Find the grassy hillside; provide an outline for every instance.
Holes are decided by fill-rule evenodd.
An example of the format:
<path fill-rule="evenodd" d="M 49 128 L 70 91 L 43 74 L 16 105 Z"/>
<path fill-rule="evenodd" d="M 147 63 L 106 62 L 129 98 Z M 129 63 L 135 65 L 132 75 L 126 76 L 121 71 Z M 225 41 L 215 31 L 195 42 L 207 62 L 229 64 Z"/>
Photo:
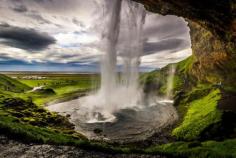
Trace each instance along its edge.
<path fill-rule="evenodd" d="M 201 142 L 197 141 L 191 142 L 177 142 L 161 145 L 153 146 L 149 148 L 145 149 L 145 152 L 149 154 L 163 154 L 171 156 L 169 157 L 189 158 L 235 158 L 236 156 L 236 139 L 229 139 L 231 140 L 219 141 L 209 141 Z"/>
<path fill-rule="evenodd" d="M 30 86 L 28 86 L 20 82 L 5 75 L 1 74 L 0 75 L 0 90 L 4 91 L 19 92 L 23 92 L 29 90 L 30 90 Z"/>
<path fill-rule="evenodd" d="M 173 130 L 173 135 L 177 137 L 178 139 L 191 140 L 198 139 L 201 134 L 209 125 L 217 123 L 221 121 L 221 114 L 220 110 L 217 110 L 217 104 L 218 102 L 221 98 L 220 89 L 215 89 L 217 90 L 212 90 L 210 93 L 205 96 L 204 96 L 199 99 L 193 99 L 195 100 L 185 102 L 185 106 L 188 106 L 187 111 L 183 119 L 183 121 L 178 127 Z"/>
<path fill-rule="evenodd" d="M 108 153 L 118 153 L 131 154 L 136 153 L 138 154 L 165 155 L 181 157 L 190 157 L 194 158 L 205 157 L 214 158 L 219 157 L 230 158 L 236 156 L 235 149 L 236 141 L 235 139 L 222 141 L 221 142 L 213 141 L 209 141 L 201 142 L 197 141 L 189 142 L 175 142 L 167 144 L 161 145 L 156 145 L 146 148 L 137 148 L 131 145 L 125 146 L 120 146 L 117 144 L 109 144 L 102 142 L 97 142 L 89 141 L 80 134 L 73 129 L 73 125 L 69 123 L 67 118 L 58 115 L 58 114 L 47 111 L 41 107 L 39 107 L 28 101 L 25 101 L 19 98 L 14 98 L 0 95 L 0 134 L 4 134 L 11 138 L 12 138 L 28 143 L 36 143 L 64 145 L 70 145 L 79 147 L 88 150 L 98 151 Z M 214 95 L 217 92 L 213 92 Z"/>
<path fill-rule="evenodd" d="M 40 142 L 45 142 L 45 139 L 49 139 L 50 135 L 49 134 L 54 132 L 55 133 L 60 132 L 63 136 L 63 132 L 65 134 L 71 133 L 70 134 L 79 136 L 77 137 L 82 139 L 82 136 L 78 134 L 74 131 L 74 127 L 73 124 L 69 123 L 68 119 L 55 113 L 52 113 L 42 108 L 37 106 L 31 102 L 20 99 L 2 95 L 0 95 L 0 133 L 19 139 L 21 139 L 20 136 L 24 136 L 24 141 L 30 142 L 29 138 L 30 139 L 34 139 Z M 40 134 L 44 132 L 44 135 Z M 54 137 L 50 138 L 51 139 Z"/>
<path fill-rule="evenodd" d="M 165 95 L 166 91 L 168 74 L 170 67 L 174 65 L 176 68 L 176 72 L 174 77 L 173 90 L 174 105 L 176 106 L 179 116 L 179 121 L 175 128 L 172 131 L 172 136 L 176 137 L 178 140 L 182 141 L 199 142 L 192 147 L 187 147 L 193 144 L 185 142 L 180 143 L 176 143 L 160 146 L 154 149 L 150 149 L 150 150 L 160 151 L 177 155 L 191 155 L 194 157 L 195 152 L 203 152 L 202 158 L 208 154 L 214 157 L 214 151 L 217 158 L 218 157 L 224 155 L 223 157 L 235 157 L 231 153 L 227 153 L 228 150 L 224 148 L 220 149 L 222 144 L 226 144 L 232 148 L 235 148 L 235 139 L 231 139 L 236 137 L 236 123 L 234 123 L 236 119 L 235 103 L 236 89 L 234 84 L 231 84 L 231 81 L 227 80 L 223 82 L 215 82 L 215 80 L 209 81 L 211 80 L 205 81 L 200 80 L 195 76 L 196 72 L 193 73 L 193 65 L 196 57 L 192 56 L 178 63 L 169 65 L 160 70 L 157 70 L 143 75 L 141 79 L 147 93 L 153 93 L 159 95 Z M 216 142 L 211 142 L 211 140 L 217 140 L 224 141 L 220 143 Z M 201 143 L 201 141 L 210 141 L 210 143 Z M 224 143 L 225 139 L 230 139 Z M 213 150 L 213 144 L 216 145 Z M 211 78 L 211 75 L 207 76 Z"/>
<path fill-rule="evenodd" d="M 236 90 L 235 82 L 232 80 L 236 77 L 236 73 L 229 72 L 230 78 L 225 78 L 225 80 L 218 82 L 215 78 L 215 73 L 211 72 L 204 76 L 209 80 L 200 80 L 201 72 L 196 72 L 194 66 L 196 62 L 194 55 L 178 63 L 169 65 L 161 69 L 145 74 L 141 78 L 141 82 L 143 83 L 146 93 L 153 93 L 157 95 L 165 95 L 166 93 L 169 68 L 174 65 L 176 67 L 176 71 L 173 82 L 173 97 L 175 101 L 174 104 L 176 106 L 180 119 L 176 126 L 172 130 L 172 136 L 180 141 L 167 144 L 154 146 L 147 149 L 145 151 L 150 154 L 158 154 L 163 153 L 171 156 L 182 157 L 204 158 L 207 157 L 215 158 L 222 157 L 230 157 L 228 158 L 236 157 L 236 122 L 236 110 L 235 106 Z M 229 62 L 225 69 L 231 69 L 235 66 L 230 66 L 233 62 Z M 216 72 L 218 69 L 214 69 Z"/>
<path fill-rule="evenodd" d="M 29 90 L 24 92 L 19 93 L 14 91 L 6 91 L 4 88 L 1 92 L 5 94 L 14 97 L 19 97 L 23 99 L 27 99 L 32 100 L 35 104 L 39 105 L 43 105 L 49 102 L 57 100 L 69 100 L 85 94 L 87 92 L 98 87 L 99 79 L 99 75 L 93 74 L 55 74 L 41 73 L 35 74 L 25 73 L 22 73 L 18 74 L 8 74 L 8 76 L 17 78 L 15 80 L 6 76 L 4 77 L 11 79 L 11 80 L 26 86 L 29 87 L 33 87 L 30 89 L 26 89 Z M 35 91 L 30 91 L 35 87 L 41 87 L 43 88 Z"/>
<path fill-rule="evenodd" d="M 168 78 L 171 67 L 175 67 L 176 71 L 173 78 L 173 88 L 172 90 L 174 95 L 181 91 L 184 91 L 191 90 L 191 87 L 196 84 L 196 79 L 192 76 L 188 75 L 191 69 L 194 58 L 195 57 L 191 56 L 186 59 L 176 64 L 170 64 L 163 68 L 159 70 L 156 70 L 152 72 L 144 74 L 141 77 L 141 82 L 144 86 L 144 91 L 148 93 L 154 93 L 157 95 L 166 95 Z"/>

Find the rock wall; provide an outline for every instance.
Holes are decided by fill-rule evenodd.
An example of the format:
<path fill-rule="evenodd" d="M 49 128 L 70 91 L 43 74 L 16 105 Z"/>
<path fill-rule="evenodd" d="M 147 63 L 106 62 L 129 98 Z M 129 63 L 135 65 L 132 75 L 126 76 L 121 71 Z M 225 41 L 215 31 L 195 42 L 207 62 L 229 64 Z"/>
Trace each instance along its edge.
<path fill-rule="evenodd" d="M 236 68 L 236 0 L 168 0 L 134 0 L 143 4 L 147 10 L 158 13 L 164 15 L 175 15 L 183 17 L 189 22 L 190 31 L 192 44 L 193 54 L 195 58 L 191 72 L 191 74 L 199 80 L 214 83 L 223 82 L 226 84 L 236 78 L 235 72 Z"/>
<path fill-rule="evenodd" d="M 236 138 L 236 125 L 233 120 L 236 120 L 236 106 L 235 102 L 236 92 L 236 9 L 236 0 L 134 0 L 143 4 L 147 10 L 164 15 L 175 15 L 183 17 L 187 21 L 190 28 L 190 32 L 193 54 L 190 58 L 176 64 L 177 69 L 174 82 L 175 106 L 177 107 L 180 118 L 179 123 L 172 133 L 174 135 L 180 139 L 192 139 L 207 140 L 209 139 L 222 140 L 226 138 Z M 158 71 L 153 72 L 147 75 L 146 79 L 148 79 L 145 85 L 158 85 L 156 91 L 161 91 L 165 85 L 168 66 Z M 215 98 L 210 95 L 216 90 Z M 198 132 L 197 134 L 193 127 L 197 127 Z M 211 110 L 206 112 L 211 108 Z"/>

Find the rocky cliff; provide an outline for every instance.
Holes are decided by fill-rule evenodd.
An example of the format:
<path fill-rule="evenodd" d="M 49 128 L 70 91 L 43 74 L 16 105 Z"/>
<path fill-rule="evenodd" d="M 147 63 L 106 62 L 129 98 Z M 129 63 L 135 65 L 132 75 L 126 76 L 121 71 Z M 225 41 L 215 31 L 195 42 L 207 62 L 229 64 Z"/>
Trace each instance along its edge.
<path fill-rule="evenodd" d="M 190 28 L 190 33 L 192 45 L 193 55 L 189 58 L 179 63 L 175 64 L 177 68 L 174 80 L 175 104 L 181 117 L 180 122 L 172 133 L 176 138 L 187 140 L 215 139 L 220 140 L 227 138 L 234 138 L 236 126 L 233 120 L 236 120 L 236 105 L 235 101 L 236 95 L 236 12 L 236 0 L 147 0 L 134 0 L 143 4 L 147 10 L 164 15 L 174 15 L 184 17 Z M 156 91 L 160 94 L 165 93 L 167 72 L 169 67 L 168 66 L 159 71 L 155 71 L 144 77 L 146 90 L 147 91 L 151 90 L 147 87 L 156 87 Z"/>

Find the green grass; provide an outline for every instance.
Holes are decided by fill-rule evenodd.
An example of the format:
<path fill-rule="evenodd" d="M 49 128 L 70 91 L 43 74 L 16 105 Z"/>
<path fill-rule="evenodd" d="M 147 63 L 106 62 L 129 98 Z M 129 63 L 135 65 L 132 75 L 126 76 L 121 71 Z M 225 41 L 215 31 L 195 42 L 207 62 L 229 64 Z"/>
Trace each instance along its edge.
<path fill-rule="evenodd" d="M 14 81 L 16 82 L 31 88 L 35 87 L 42 86 L 46 89 L 52 89 L 55 93 L 47 94 L 49 93 L 37 92 L 30 92 L 28 87 L 28 92 L 24 92 L 18 93 L 10 91 L 2 91 L 2 93 L 15 97 L 19 97 L 23 99 L 31 99 L 34 103 L 38 105 L 42 105 L 55 100 L 68 100 L 76 97 L 86 93 L 91 90 L 97 88 L 99 85 L 99 76 L 95 74 L 50 74 L 44 73 L 46 74 L 42 74 L 38 73 L 40 74 L 8 74 L 8 78 L 12 80 L 10 77 L 17 77 L 18 81 Z M 30 76 L 35 76 L 46 77 L 42 79 L 25 79 L 25 77 L 29 77 Z"/>
<path fill-rule="evenodd" d="M 192 66 L 194 60 L 194 56 L 193 55 L 180 62 L 175 65 L 177 65 L 177 69 L 178 71 L 183 73 L 186 74 L 189 72 Z"/>
<path fill-rule="evenodd" d="M 22 83 L 7 76 L 2 74 L 0 74 L 0 90 L 3 91 L 19 92 L 23 92 L 29 90 L 30 88 L 30 87 Z"/>
<path fill-rule="evenodd" d="M 50 128 L 54 128 L 52 129 L 68 132 L 73 132 L 74 130 L 74 125 L 70 123 L 68 119 L 55 113 L 50 112 L 43 108 L 36 105 L 29 101 L 22 100 L 21 98 L 13 98 L 8 96 L 0 95 L 0 115 L 3 116 L 8 116 L 14 118 L 18 120 L 18 122 L 25 123 L 41 127 Z"/>
<path fill-rule="evenodd" d="M 135 150 L 130 148 L 127 148 L 115 147 L 106 143 L 100 142 L 101 143 L 96 142 L 92 142 L 85 139 L 81 139 L 68 134 L 64 134 L 63 132 L 53 130 L 53 129 L 34 126 L 27 124 L 23 123 L 19 123 L 17 119 L 13 117 L 5 116 L 0 115 L 0 133 L 8 136 L 15 139 L 22 141 L 26 143 L 33 143 L 61 145 L 70 145 L 80 147 L 80 148 L 88 150 L 104 152 L 109 153 L 131 153 L 135 152 Z"/>
<path fill-rule="evenodd" d="M 0 134 L 3 134 L 11 138 L 28 143 L 52 144 L 57 145 L 65 145 L 76 146 L 87 150 L 98 151 L 108 153 L 122 153 L 126 154 L 133 153 L 139 153 L 144 152 L 140 149 L 130 148 L 124 147 L 114 146 L 110 144 L 103 142 L 88 141 L 85 137 L 71 129 L 69 123 L 63 122 L 65 118 L 52 113 L 47 112 L 43 109 L 37 106 L 33 107 L 33 109 L 25 105 L 28 103 L 23 102 L 23 105 L 18 106 L 14 106 L 15 104 L 4 105 L 5 100 L 2 95 L 0 98 L 1 105 L 0 103 Z M 7 98 L 8 101 L 12 99 L 15 100 L 15 98 Z M 47 121 L 50 120 L 50 122 L 46 122 L 42 123 L 42 121 Z M 46 116 L 42 114 L 47 113 Z M 10 106 L 11 108 L 7 107 L 5 106 Z"/>
<path fill-rule="evenodd" d="M 52 127 L 44 127 L 34 126 L 26 122 L 21 122 L 18 117 L 11 116 L 7 113 L 0 111 L 0 133 L 9 136 L 9 137 L 23 141 L 27 143 L 40 143 L 47 144 L 66 145 L 70 145 L 75 146 L 91 151 L 98 151 L 102 152 L 115 154 L 119 153 L 124 154 L 143 154 L 166 155 L 182 157 L 203 158 L 207 157 L 212 158 L 216 158 L 220 157 L 222 158 L 235 157 L 236 152 L 235 151 L 236 144 L 236 140 L 233 139 L 222 142 L 209 141 L 201 143 L 199 142 L 178 142 L 156 146 L 151 147 L 144 149 L 137 148 L 133 147 L 123 147 L 102 142 L 97 142 L 89 141 L 85 139 L 81 139 L 80 137 L 76 137 L 70 133 L 66 133 L 61 130 L 56 130 Z"/>
<path fill-rule="evenodd" d="M 22 79 L 23 76 L 18 76 L 19 79 L 17 80 L 31 87 L 43 86 L 45 87 L 54 89 L 59 95 L 65 93 L 69 93 L 75 91 L 79 89 L 90 89 L 94 87 L 97 87 L 99 82 L 99 75 L 81 74 L 38 74 L 38 76 L 46 77 L 46 79 L 34 80 L 36 79 Z"/>
<path fill-rule="evenodd" d="M 65 75 L 46 75 L 51 79 L 43 80 L 19 80 L 31 87 L 35 86 L 39 86 L 42 84 L 47 88 L 52 88 L 56 91 L 56 95 L 51 95 L 44 93 L 40 92 L 32 92 L 18 93 L 6 90 L 0 91 L 0 133 L 8 136 L 15 139 L 29 143 L 41 143 L 45 144 L 68 145 L 78 146 L 78 147 L 89 150 L 97 150 L 102 152 L 117 153 L 129 153 L 137 151 L 135 149 L 120 147 L 116 147 L 103 142 L 97 142 L 89 141 L 82 135 L 74 130 L 74 125 L 71 124 L 66 117 L 61 116 L 56 113 L 49 112 L 39 105 L 49 101 L 54 100 L 59 98 L 64 99 L 69 96 L 77 96 L 86 90 L 91 90 L 94 86 L 90 80 L 90 76 L 76 75 L 71 76 Z M 99 79 L 97 76 L 94 77 L 96 78 L 95 87 Z M 36 102 L 37 104 L 32 103 L 32 101 Z"/>
<path fill-rule="evenodd" d="M 36 143 L 63 144 L 67 144 L 73 140 L 73 137 L 62 133 L 62 132 L 57 131 L 49 128 L 33 126 L 29 124 L 25 123 L 19 123 L 17 118 L 12 117 L 8 116 L 0 116 L 0 133 L 28 143 L 32 143 L 32 142 Z M 74 138 L 75 140 L 77 139 L 75 138 Z"/>
<path fill-rule="evenodd" d="M 192 66 L 192 64 L 194 60 L 194 56 L 191 56 L 178 63 L 172 64 L 170 64 L 159 70 L 151 71 L 153 72 L 146 73 L 141 76 L 141 84 L 147 89 L 146 91 L 148 92 L 150 88 L 146 88 L 149 87 L 155 87 L 156 94 L 161 95 L 166 95 L 168 78 L 170 69 L 172 66 L 176 67 L 176 71 L 174 76 L 173 79 L 173 87 L 172 91 L 174 96 L 177 92 L 182 91 L 188 89 L 190 89 L 192 86 L 188 83 L 193 82 L 194 78 L 193 80 L 189 75 L 190 70 Z"/>
<path fill-rule="evenodd" d="M 91 151 L 98 151 L 106 153 L 118 154 L 142 154 L 161 155 L 165 155 L 178 157 L 207 158 L 230 158 L 236 156 L 236 140 L 234 139 L 221 142 L 212 141 L 202 142 L 176 142 L 168 144 L 154 146 L 146 148 L 125 147 L 109 144 L 102 142 L 97 142 L 89 141 L 85 139 L 81 139 L 70 134 L 66 134 L 60 131 L 49 128 L 34 126 L 26 123 L 20 122 L 16 117 L 10 116 L 5 113 L 0 112 L 0 133 L 3 133 L 9 136 L 9 137 L 23 141 L 27 143 L 41 143 L 45 144 L 68 145 L 75 146 Z"/>
<path fill-rule="evenodd" d="M 193 101 L 189 103 L 187 112 L 185 116 L 181 125 L 174 129 L 172 133 L 175 136 L 180 139 L 190 140 L 197 139 L 203 130 L 213 123 L 218 123 L 221 119 L 221 113 L 218 109 L 217 111 L 217 104 L 219 99 L 220 101 L 221 95 L 219 89 L 217 89 L 212 91 L 207 95 L 197 100 L 193 99 Z"/>
<path fill-rule="evenodd" d="M 68 119 L 55 113 L 50 112 L 41 107 L 37 106 L 31 102 L 25 101 L 20 98 L 14 98 L 4 95 L 0 95 L 0 134 L 3 134 L 11 138 L 13 138 L 26 143 L 55 144 L 53 145 L 66 145 L 77 146 L 83 149 L 103 152 L 110 153 L 128 153 L 135 152 L 136 149 L 120 147 L 116 147 L 103 142 L 97 142 L 89 141 L 82 135 L 74 130 L 74 126 L 68 121 Z"/>
<path fill-rule="evenodd" d="M 183 158 L 183 157 L 190 158 L 232 158 L 236 157 L 236 139 L 229 139 L 231 140 L 227 140 L 220 142 L 215 141 L 195 142 L 177 142 L 161 145 L 153 146 L 146 149 L 145 150 L 146 153 L 151 154 L 162 154 Z"/>
<path fill-rule="evenodd" d="M 24 92 L 18 93 L 14 91 L 4 90 L 0 91 L 0 133 L 19 140 L 32 143 L 36 143 L 79 146 L 78 147 L 89 150 L 95 150 L 107 153 L 119 153 L 130 154 L 134 153 L 166 155 L 181 157 L 203 158 L 205 157 L 216 158 L 220 157 L 224 158 L 231 157 L 236 157 L 236 139 L 226 140 L 221 142 L 211 141 L 201 142 L 195 141 L 204 130 L 211 124 L 219 122 L 221 118 L 221 113 L 216 109 L 217 103 L 221 96 L 220 91 L 209 84 L 199 84 L 191 88 L 190 92 L 185 92 L 178 108 L 184 117 L 180 125 L 173 131 L 173 135 L 180 139 L 184 139 L 193 142 L 177 142 L 149 147 L 145 149 L 135 148 L 135 146 L 122 146 L 109 144 L 102 142 L 87 141 L 80 133 L 76 132 L 66 118 L 50 112 L 37 105 L 40 105 L 59 99 L 70 99 L 97 87 L 98 86 L 99 76 L 79 75 L 47 74 L 37 74 L 48 78 L 37 80 L 28 79 L 28 80 L 21 78 L 27 74 L 17 74 L 18 80 L 24 84 L 21 85 L 28 87 L 43 86 L 54 90 L 55 94 L 42 93 L 36 92 Z M 159 71 L 154 71 L 148 74 L 144 74 L 141 78 L 144 83 L 161 87 L 158 91 L 165 92 L 166 76 L 168 67 Z M 183 79 L 190 69 L 193 58 L 189 58 L 184 61 L 177 64 L 177 73 L 174 78 L 174 85 L 175 91 L 183 89 Z M 162 84 L 157 85 L 157 81 Z M 31 101 L 37 104 L 32 104 Z"/>
<path fill-rule="evenodd" d="M 14 98 L 4 95 L 0 95 L 0 133 L 8 136 L 28 143 L 32 143 L 32 142 L 36 143 L 59 144 L 68 144 L 68 145 L 72 143 L 76 144 L 81 143 L 88 140 L 84 136 L 74 130 L 74 125 L 69 122 L 67 118 L 59 115 L 55 113 L 50 112 L 41 107 L 37 106 L 31 102 L 23 100 L 20 98 Z"/>

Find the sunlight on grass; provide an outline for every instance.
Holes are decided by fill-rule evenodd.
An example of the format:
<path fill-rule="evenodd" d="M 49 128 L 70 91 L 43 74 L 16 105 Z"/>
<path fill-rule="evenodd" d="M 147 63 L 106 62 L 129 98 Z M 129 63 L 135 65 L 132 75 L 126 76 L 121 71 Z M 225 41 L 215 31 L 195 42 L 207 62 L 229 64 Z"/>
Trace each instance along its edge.
<path fill-rule="evenodd" d="M 26 99 L 28 98 L 32 99 L 34 103 L 38 105 L 42 105 L 55 100 L 64 98 L 64 99 L 68 98 L 68 99 L 72 98 L 76 96 L 80 96 L 81 93 L 86 93 L 91 90 L 96 88 L 99 84 L 99 75 L 83 74 L 40 74 L 37 76 L 42 76 L 46 78 L 47 79 L 24 79 L 22 78 L 26 75 L 20 74 L 18 74 L 18 81 L 19 81 L 31 87 L 37 87 L 41 86 L 46 89 L 47 87 L 55 92 L 55 94 L 42 93 L 36 92 L 31 92 L 29 91 L 26 93 L 17 94 L 9 92 L 8 94 Z"/>
<path fill-rule="evenodd" d="M 217 105 L 218 101 L 221 97 L 220 91 L 218 89 L 211 92 L 206 96 L 200 99 L 194 101 L 190 103 L 189 108 L 187 112 L 181 125 L 174 129 L 173 134 L 175 136 L 178 138 L 186 139 L 187 140 L 191 140 L 197 138 L 203 130 L 211 124 L 218 122 L 221 120 L 221 112 L 217 109 Z"/>
<path fill-rule="evenodd" d="M 151 154 L 160 154 L 160 153 L 176 157 L 180 157 L 199 158 L 231 158 L 236 157 L 236 139 L 230 139 L 232 140 L 227 140 L 220 142 L 215 141 L 197 142 L 176 142 L 162 145 L 158 145 L 150 147 L 146 149 L 145 150 L 146 153 Z"/>

